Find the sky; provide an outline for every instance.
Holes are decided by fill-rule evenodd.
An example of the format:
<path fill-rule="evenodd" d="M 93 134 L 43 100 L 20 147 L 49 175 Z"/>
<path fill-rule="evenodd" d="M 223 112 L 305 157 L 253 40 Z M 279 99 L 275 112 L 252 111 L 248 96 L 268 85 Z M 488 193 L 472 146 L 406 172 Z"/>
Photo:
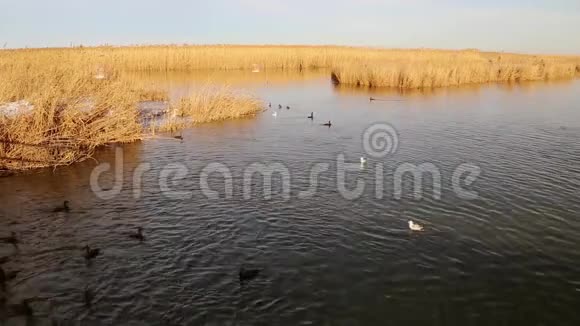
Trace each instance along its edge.
<path fill-rule="evenodd" d="M 580 54 L 580 0 L 489 0 L 485 1 L 465 0 L 308 0 L 167 0 L 163 1 L 139 0 L 0 0 L 0 47 L 10 48 L 82 45 L 181 44 L 317 44 L 369 46 L 392 48 L 436 48 L 457 49 L 474 48 L 485 50 L 536 53 Z"/>

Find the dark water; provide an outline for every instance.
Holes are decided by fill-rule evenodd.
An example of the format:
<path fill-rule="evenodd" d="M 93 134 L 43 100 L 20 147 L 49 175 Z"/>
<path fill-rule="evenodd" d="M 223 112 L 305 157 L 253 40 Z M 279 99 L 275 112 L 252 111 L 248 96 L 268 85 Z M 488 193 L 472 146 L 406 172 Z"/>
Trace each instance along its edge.
<path fill-rule="evenodd" d="M 7 256 L 12 260 L 2 266 L 7 270 L 22 270 L 4 294 L 10 304 L 29 297 L 45 298 L 32 303 L 38 324 L 49 323 L 50 317 L 92 325 L 561 325 L 580 325 L 580 286 L 580 82 L 492 86 L 400 94 L 333 87 L 324 75 L 279 76 L 269 77 L 245 74 L 227 81 L 237 87 L 246 87 L 277 107 L 278 102 L 292 109 L 272 109 L 253 119 L 204 125 L 183 132 L 184 142 L 162 137 L 123 147 L 122 191 L 111 199 L 101 199 L 90 190 L 90 176 L 97 163 L 115 162 L 115 147 L 102 150 L 94 160 L 69 167 L 0 179 L 0 237 L 16 231 L 22 241 L 17 249 L 0 243 L 0 257 Z M 411 179 L 405 179 L 402 198 L 394 196 L 394 173 L 403 164 L 434 163 L 441 175 L 441 199 L 433 190 L 434 179 L 426 178 L 422 200 L 413 196 Z M 387 122 L 398 131 L 398 151 L 381 159 L 366 155 L 361 139 L 366 128 L 377 122 Z M 272 199 L 264 199 L 264 183 L 258 176 L 251 180 L 248 194 L 244 188 L 244 174 L 251 163 L 282 163 L 288 170 L 291 188 L 288 198 L 282 194 L 282 178 L 274 174 Z M 354 189 L 357 179 L 366 184 L 362 195 L 349 201 L 337 187 L 337 157 L 342 154 L 350 164 L 365 155 L 369 163 L 346 174 L 347 188 Z M 464 162 L 480 168 L 481 175 L 464 189 L 477 192 L 477 199 L 464 200 L 453 191 L 452 173 Z M 222 163 L 231 171 L 232 193 L 227 197 L 224 178 L 215 172 L 204 179 L 220 198 L 208 199 L 200 187 L 201 171 L 210 163 Z M 177 95 L 204 78 L 159 76 L 150 81 L 168 83 Z M 329 170 L 317 177 L 317 191 L 307 199 L 300 194 L 310 188 L 310 172 L 315 163 L 329 163 Z M 262 269 L 259 277 L 241 287 L 237 273 L 241 266 Z M 79 248 L 86 244 L 103 249 L 104 254 L 87 266 Z M 83 290 L 87 285 L 96 294 L 91 309 L 84 307 Z M 141 244 L 126 235 L 143 225 L 147 239 Z M 180 167 L 185 168 L 183 176 L 170 175 L 167 191 L 163 191 L 164 174 Z M 71 213 L 51 213 L 52 209 L 66 199 L 71 202 Z M 412 233 L 406 225 L 409 218 L 425 226 L 425 233 Z M 107 189 L 114 186 L 112 174 L 106 172 L 98 181 Z M 151 164 L 135 186 L 133 173 L 145 163 Z M 24 319 L 9 318 L 6 325 L 24 324 Z M 378 166 L 382 167 L 384 180 L 376 179 Z M 305 117 L 313 110 L 316 118 L 313 123 Z M 331 129 L 318 125 L 332 119 Z M 370 96 L 392 101 L 367 101 Z"/>

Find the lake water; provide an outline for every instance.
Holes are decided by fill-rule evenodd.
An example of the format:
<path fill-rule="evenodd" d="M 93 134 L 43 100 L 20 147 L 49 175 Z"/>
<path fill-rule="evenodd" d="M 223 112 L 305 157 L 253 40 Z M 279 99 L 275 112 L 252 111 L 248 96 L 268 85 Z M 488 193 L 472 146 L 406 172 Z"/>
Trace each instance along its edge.
<path fill-rule="evenodd" d="M 17 249 L 0 243 L 0 257 L 10 257 L 3 269 L 21 271 L 4 294 L 9 304 L 31 297 L 45 298 L 33 303 L 37 324 L 49 323 L 50 316 L 60 321 L 82 321 L 83 325 L 547 325 L 580 325 L 580 278 L 580 81 L 473 87 L 422 92 L 373 91 L 334 87 L 325 73 L 257 73 L 140 76 L 150 82 L 169 87 L 173 96 L 180 96 L 211 78 L 250 90 L 274 106 L 255 118 L 203 125 L 183 131 L 183 141 L 161 137 L 116 148 L 102 149 L 92 161 L 26 175 L 0 178 L 0 237 L 16 231 L 21 241 Z M 389 152 L 381 156 L 369 152 L 362 135 L 378 123 L 392 127 Z M 416 198 L 409 173 L 398 184 L 396 177 L 402 168 L 429 164 L 431 174 L 423 180 L 421 199 Z M 100 175 L 98 185 L 114 195 L 104 200 L 91 190 L 91 172 L 101 163 L 115 164 L 116 158 L 121 164 L 116 177 L 109 171 Z M 256 162 L 283 172 L 273 174 L 271 199 L 263 197 L 269 186 L 258 173 L 249 179 Z M 240 266 L 262 269 L 257 278 L 242 285 L 237 277 Z M 87 266 L 80 248 L 86 244 L 103 249 L 103 254 Z M 147 241 L 140 243 L 126 236 L 142 225 Z M 90 309 L 83 304 L 84 287 L 89 287 L 95 296 Z M 64 200 L 70 200 L 71 213 L 51 213 Z M 424 225 L 424 232 L 411 232 L 406 224 L 409 219 Z M 360 194 L 351 194 L 358 181 L 365 185 Z M 9 318 L 6 325 L 20 325 L 24 319 Z M 219 167 L 227 174 L 208 174 Z M 362 166 L 358 162 L 362 155 L 369 161 Z M 316 173 L 317 163 L 328 171 Z M 332 128 L 319 125 L 331 119 Z M 475 197 L 468 200 L 458 189 Z M 217 199 L 208 198 L 210 187 Z M 370 96 L 387 101 L 369 101 Z M 314 111 L 314 121 L 305 118 Z"/>

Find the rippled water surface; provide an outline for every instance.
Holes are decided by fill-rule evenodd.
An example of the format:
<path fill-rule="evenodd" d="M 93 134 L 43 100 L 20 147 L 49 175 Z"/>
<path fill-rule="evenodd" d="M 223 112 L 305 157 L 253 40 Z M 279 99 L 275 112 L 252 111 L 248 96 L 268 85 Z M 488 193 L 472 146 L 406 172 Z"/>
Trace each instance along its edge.
<path fill-rule="evenodd" d="M 116 180 L 122 180 L 120 194 L 103 200 L 90 191 L 90 173 L 100 162 L 115 165 L 115 147 L 102 149 L 93 161 L 33 174 L 0 178 L 0 238 L 14 231 L 21 240 L 18 248 L 0 243 L 0 258 L 7 257 L 3 269 L 21 271 L 3 294 L 9 305 L 33 296 L 41 299 L 32 303 L 38 324 L 49 323 L 51 319 L 94 325 L 580 325 L 580 87 L 579 81 L 551 84 L 500 85 L 435 91 L 398 93 L 333 87 L 324 72 L 299 75 L 234 73 L 208 76 L 168 75 L 147 76 L 149 82 L 168 86 L 175 97 L 213 77 L 254 92 L 275 107 L 252 119 L 203 125 L 184 131 L 183 142 L 170 138 L 157 138 L 121 147 L 124 158 Z M 404 164 L 434 163 L 441 175 L 441 199 L 435 198 L 432 178 L 424 179 L 422 200 L 414 198 L 411 179 L 404 179 L 402 199 L 395 196 L 394 173 Z M 368 126 L 384 121 L 398 130 L 398 151 L 381 159 L 366 155 L 361 137 Z M 272 198 L 264 199 L 264 182 L 257 174 L 244 190 L 244 173 L 252 163 L 282 163 L 288 170 L 291 185 L 289 198 L 282 196 L 282 179 L 276 173 L 272 179 Z M 478 167 L 482 173 L 473 183 L 461 185 L 479 196 L 474 200 L 461 199 L 453 190 L 452 173 L 464 162 Z M 369 157 L 366 165 L 346 173 L 346 189 L 354 189 L 358 180 L 366 185 L 361 196 L 348 200 L 337 185 L 340 154 L 356 167 L 361 156 Z M 227 197 L 225 177 L 215 172 L 204 179 L 202 170 L 212 163 L 221 163 L 231 171 L 232 193 Z M 303 199 L 303 192 L 311 188 L 311 169 L 318 163 L 329 163 L 329 170 L 318 175 L 314 195 Z M 241 265 L 262 270 L 257 278 L 241 286 L 237 274 Z M 80 248 L 86 244 L 103 249 L 103 254 L 87 266 Z M 127 237 L 139 225 L 145 229 L 146 242 L 140 243 Z M 98 179 L 101 187 L 114 190 L 113 174 L 106 172 Z M 411 233 L 406 225 L 409 218 L 424 225 L 424 233 Z M 90 309 L 83 304 L 84 287 L 89 287 L 95 296 Z M 71 213 L 51 213 L 65 199 L 70 201 Z M 208 199 L 202 190 L 204 181 L 220 198 Z M 21 318 L 4 319 L 9 326 L 25 323 Z M 368 102 L 369 96 L 390 100 Z M 313 122 L 306 118 L 312 111 L 316 115 Z M 330 119 L 332 128 L 319 126 Z M 292 109 L 276 109 L 279 103 Z"/>

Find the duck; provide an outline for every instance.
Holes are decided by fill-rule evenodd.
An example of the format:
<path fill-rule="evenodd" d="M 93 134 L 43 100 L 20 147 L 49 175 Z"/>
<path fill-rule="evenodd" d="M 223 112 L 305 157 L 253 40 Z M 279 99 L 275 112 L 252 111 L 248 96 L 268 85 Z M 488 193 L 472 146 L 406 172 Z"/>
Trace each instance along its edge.
<path fill-rule="evenodd" d="M 279 112 L 274 112 L 272 115 L 275 117 L 277 117 L 278 113 Z"/>
<path fill-rule="evenodd" d="M 314 115 L 312 111 L 311 114 L 306 118 L 313 120 L 314 119 Z"/>
<path fill-rule="evenodd" d="M 174 136 L 173 138 L 179 140 L 183 140 L 183 136 L 181 135 L 176 135 L 178 136 Z"/>
<path fill-rule="evenodd" d="M 326 122 L 328 123 L 323 124 L 323 126 L 326 126 L 331 127 L 332 125 L 331 121 Z"/>
<path fill-rule="evenodd" d="M 363 165 L 367 163 L 367 159 L 365 157 L 361 157 L 360 160 L 361 165 Z"/>
<path fill-rule="evenodd" d="M 11 244 L 15 246 L 15 247 L 17 246 L 19 242 L 15 232 L 11 232 L 11 234 L 9 237 L 5 237 L 0 239 L 3 243 Z"/>
<path fill-rule="evenodd" d="M 101 252 L 99 248 L 92 249 L 87 245 L 83 248 L 85 251 L 85 252 L 84 256 L 86 260 L 91 260 L 95 258 L 101 254 Z"/>
<path fill-rule="evenodd" d="M 63 203 L 63 205 L 55 208 L 53 211 L 55 213 L 63 212 L 68 213 L 70 211 L 69 202 L 70 201 L 66 200 Z"/>
<path fill-rule="evenodd" d="M 410 220 L 408 221 L 409 229 L 413 231 L 417 231 L 419 232 L 424 231 L 424 230 L 423 226 L 414 222 Z"/>
<path fill-rule="evenodd" d="M 271 101 L 268 106 L 269 106 L 270 109 L 272 106 Z"/>
<path fill-rule="evenodd" d="M 137 233 L 128 235 L 130 238 L 135 239 L 141 241 L 141 242 L 145 240 L 145 238 L 142 232 L 143 232 L 143 228 L 142 227 L 138 227 L 137 229 Z"/>
<path fill-rule="evenodd" d="M 249 281 L 254 279 L 260 274 L 261 270 L 257 269 L 246 269 L 242 266 L 239 271 L 239 279 L 240 283 L 242 283 L 246 281 Z"/>
<path fill-rule="evenodd" d="M 278 106 L 278 109 L 282 109 L 282 105 L 280 103 Z"/>
<path fill-rule="evenodd" d="M 371 102 L 377 99 L 374 99 L 376 98 L 371 97 L 369 99 L 370 103 Z"/>
<path fill-rule="evenodd" d="M 289 110 L 290 110 L 290 106 L 286 106 L 286 109 Z"/>

